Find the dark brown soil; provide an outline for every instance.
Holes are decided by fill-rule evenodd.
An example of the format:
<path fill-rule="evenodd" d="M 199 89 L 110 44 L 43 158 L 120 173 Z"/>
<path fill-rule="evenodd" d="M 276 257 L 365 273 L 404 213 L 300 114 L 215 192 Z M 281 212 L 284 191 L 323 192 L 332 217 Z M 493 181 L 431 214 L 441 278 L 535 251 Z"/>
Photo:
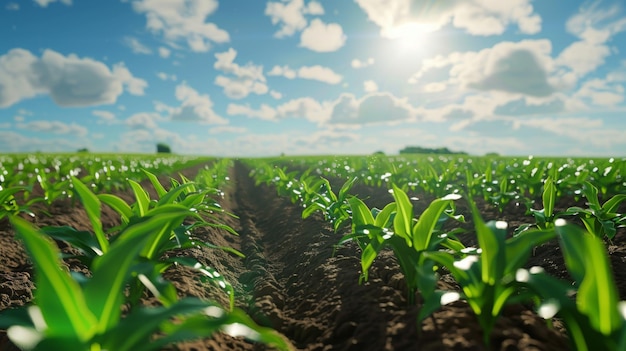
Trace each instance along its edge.
<path fill-rule="evenodd" d="M 175 253 L 194 257 L 225 275 L 238 292 L 237 306 L 244 309 L 260 324 L 272 327 L 285 335 L 298 350 L 487 350 L 483 343 L 482 332 L 470 308 L 461 302 L 446 306 L 418 327 L 416 323 L 418 308 L 408 304 L 403 279 L 392 253 L 384 251 L 371 268 L 369 281 L 359 286 L 360 265 L 358 248 L 348 245 L 334 250 L 340 236 L 318 214 L 302 221 L 301 209 L 286 199 L 277 197 L 274 189 L 264 186 L 256 187 L 248 175 L 249 170 L 241 163 L 236 163 L 229 188 L 220 203 L 239 218 L 224 216 L 223 220 L 239 233 L 239 237 L 214 229 L 200 229 L 195 235 L 214 244 L 235 247 L 247 256 L 243 260 L 218 250 L 196 249 Z M 558 330 L 552 329 L 528 308 L 521 306 L 511 306 L 500 318 L 491 336 L 492 350 L 569 350 L 568 336 Z M 32 299 L 32 271 L 26 254 L 15 240 L 7 220 L 0 221 L 0 310 L 23 305 Z M 195 272 L 177 267 L 166 272 L 166 278 L 174 282 L 181 295 L 189 295 L 226 302 L 224 294 L 217 288 L 199 281 Z M 61 201 L 49 209 L 52 218 L 40 213 L 34 221 L 36 225 L 71 225 L 84 230 L 90 228 L 84 210 L 68 201 Z M 218 334 L 209 339 L 172 346 L 169 350 L 266 350 L 265 346 Z M 610 248 L 621 297 L 625 297 L 626 274 L 624 259 L 626 247 L 621 232 Z M 547 266 L 556 274 L 566 276 L 557 246 L 551 244 L 538 249 L 531 264 Z M 369 205 L 381 206 L 392 200 L 385 190 L 359 186 L 353 191 L 366 198 Z M 487 219 L 505 219 L 514 225 L 527 221 L 515 207 L 501 214 L 484 204 L 479 204 Z M 107 228 L 118 224 L 113 212 L 106 212 L 104 221 Z M 441 288 L 454 289 L 456 284 L 445 275 L 440 282 Z M 0 350 L 14 350 L 5 336 L 0 333 Z M 417 201 L 416 212 L 422 204 L 429 204 L 425 195 L 423 201 Z M 81 269 L 78 265 L 70 269 Z"/>

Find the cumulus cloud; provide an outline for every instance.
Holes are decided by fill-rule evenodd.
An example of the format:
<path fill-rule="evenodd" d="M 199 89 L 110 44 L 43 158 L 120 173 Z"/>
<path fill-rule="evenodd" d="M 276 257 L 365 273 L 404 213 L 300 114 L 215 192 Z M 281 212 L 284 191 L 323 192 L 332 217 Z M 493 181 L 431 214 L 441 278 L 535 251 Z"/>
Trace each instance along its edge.
<path fill-rule="evenodd" d="M 207 18 L 218 9 L 218 0 L 135 0 L 132 7 L 136 12 L 145 14 L 147 19 L 146 28 L 154 33 L 162 34 L 165 40 L 173 45 L 183 40 L 193 52 L 207 52 L 211 47 L 211 43 L 224 43 L 230 40 L 229 33 L 212 23 L 206 22 Z"/>
<path fill-rule="evenodd" d="M 490 48 L 484 49 L 478 52 L 452 53 L 447 56 L 440 56 L 423 61 L 421 70 L 409 79 L 410 83 L 414 84 L 418 83 L 425 73 L 436 68 L 450 67 L 449 73 L 450 79 L 446 84 L 458 85 L 466 89 L 473 89 L 481 91 L 492 91 L 526 95 L 537 97 L 547 97 L 556 91 L 555 85 L 563 84 L 558 78 L 549 74 L 555 70 L 554 60 L 550 57 L 552 46 L 549 40 L 525 40 L 520 42 L 501 42 Z M 439 85 L 438 87 L 430 86 L 435 89 L 443 87 Z"/>
<path fill-rule="evenodd" d="M 134 95 L 143 95 L 147 82 L 133 76 L 129 70 L 121 63 L 115 64 L 111 70 L 103 63 L 89 58 L 81 58 L 72 54 L 66 56 L 51 50 L 45 50 L 41 58 L 24 49 L 13 49 L 0 57 L 0 107 L 8 107 L 20 101 L 41 94 L 48 94 L 59 106 L 89 106 L 115 103 L 117 99 L 125 90 Z"/>
<path fill-rule="evenodd" d="M 287 66 L 281 66 L 275 65 L 267 74 L 270 76 L 282 76 L 289 79 L 295 79 L 297 76 L 297 71 L 296 71 L 292 69 Z"/>
<path fill-rule="evenodd" d="M 30 131 L 54 134 L 73 135 L 73 136 L 82 137 L 86 136 L 88 134 L 88 130 L 83 126 L 73 123 L 68 124 L 58 121 L 39 120 L 25 123 L 16 123 L 16 127 L 20 129 L 26 129 Z"/>
<path fill-rule="evenodd" d="M 283 95 L 279 92 L 274 90 L 272 90 L 271 89 L 270 94 L 273 98 L 277 100 L 281 99 Z"/>
<path fill-rule="evenodd" d="M 343 94 L 335 101 L 333 105 L 329 123 L 334 124 L 362 124 L 383 123 L 407 120 L 415 115 L 415 108 L 408 103 L 405 99 L 400 99 L 388 93 L 372 93 L 366 95 L 360 99 L 351 94 Z"/>
<path fill-rule="evenodd" d="M 374 58 L 371 57 L 367 59 L 362 61 L 358 59 L 353 59 L 351 62 L 351 66 L 356 69 L 364 68 L 370 66 L 374 64 L 375 62 Z"/>
<path fill-rule="evenodd" d="M 240 65 L 234 62 L 237 55 L 237 51 L 230 47 L 228 51 L 215 54 L 216 60 L 214 64 L 214 68 L 225 73 L 232 74 L 240 78 L 247 78 L 260 81 L 265 83 L 265 78 L 263 74 L 263 67 L 249 63 L 243 66 Z"/>
<path fill-rule="evenodd" d="M 601 2 L 594 2 L 589 6 L 580 8 L 579 13 L 571 17 L 566 24 L 566 29 L 572 34 L 578 37 L 580 40 L 573 43 L 564 49 L 556 59 L 557 63 L 570 69 L 574 76 L 573 79 L 577 79 L 595 70 L 605 63 L 607 57 L 611 55 L 611 50 L 608 44 L 609 40 L 615 35 L 626 30 L 626 18 L 618 17 L 621 9 L 616 5 L 606 8 L 600 8 Z"/>
<path fill-rule="evenodd" d="M 270 106 L 266 104 L 262 104 L 259 109 L 255 109 L 251 108 L 248 104 L 244 105 L 234 104 L 232 103 L 227 106 L 227 114 L 232 115 L 243 115 L 252 118 L 271 121 L 276 121 L 277 113 L 275 109 Z"/>
<path fill-rule="evenodd" d="M 259 95 L 265 95 L 269 90 L 266 84 L 251 79 L 239 78 L 232 78 L 220 75 L 218 75 L 213 83 L 223 88 L 223 91 L 226 96 L 232 99 L 242 99 L 253 93 Z"/>
<path fill-rule="evenodd" d="M 241 99 L 246 97 L 252 93 L 259 95 L 267 94 L 269 90 L 266 84 L 266 79 L 263 73 L 263 67 L 249 63 L 243 66 L 234 62 L 238 52 L 231 47 L 228 51 L 215 54 L 216 60 L 214 64 L 214 68 L 219 71 L 235 76 L 236 77 L 229 77 L 222 75 L 218 75 L 213 83 L 222 87 L 225 95 L 233 99 Z"/>
<path fill-rule="evenodd" d="M 326 24 L 319 19 L 312 20 L 309 26 L 302 31 L 299 45 L 310 50 L 318 52 L 331 52 L 336 51 L 343 47 L 346 41 L 346 37 L 341 26 L 336 23 L 332 23 Z"/>
<path fill-rule="evenodd" d="M 301 78 L 304 79 L 315 80 L 329 84 L 339 84 L 343 79 L 343 77 L 332 70 L 332 69 L 318 65 L 312 66 L 302 66 L 297 71 L 287 66 L 274 66 L 268 75 L 273 76 L 282 76 L 289 79 Z"/>
<path fill-rule="evenodd" d="M 525 34 L 537 34 L 541 29 L 541 17 L 535 13 L 530 0 L 512 0 L 504 2 L 479 0 L 451 0 L 422 2 L 409 0 L 391 0 L 387 1 L 373 0 L 355 0 L 358 4 L 367 14 L 369 19 L 381 28 L 380 33 L 382 37 L 393 38 L 403 35 L 407 30 L 418 29 L 422 31 L 436 31 L 449 24 L 457 28 L 465 30 L 469 34 L 486 36 L 503 34 L 509 25 L 517 25 L 518 30 Z"/>
<path fill-rule="evenodd" d="M 156 122 L 162 118 L 159 114 L 155 113 L 143 112 L 133 114 L 131 117 L 126 119 L 124 123 L 128 126 L 133 129 L 150 129 L 148 130 L 156 129 L 158 126 Z"/>
<path fill-rule="evenodd" d="M 597 78 L 588 80 L 583 83 L 578 91 L 573 96 L 574 99 L 579 99 L 590 102 L 592 104 L 598 106 L 614 106 L 620 104 L 625 101 L 626 92 L 623 83 L 626 79 L 615 79 L 619 77 L 609 75 L 607 78 L 603 79 Z"/>
<path fill-rule="evenodd" d="M 332 69 L 318 65 L 313 66 L 305 66 L 301 67 L 298 71 L 298 77 L 305 79 L 316 80 L 330 84 L 337 84 L 341 82 L 343 78 L 342 76 L 334 72 Z"/>
<path fill-rule="evenodd" d="M 145 54 L 147 55 L 152 54 L 152 50 L 148 47 L 142 43 L 137 38 L 128 36 L 126 37 L 125 37 L 123 41 L 125 45 L 131 48 L 132 52 L 138 54 Z"/>
<path fill-rule="evenodd" d="M 166 106 L 157 107 L 157 110 L 164 110 L 169 112 L 170 118 L 171 120 L 180 121 L 197 121 L 212 124 L 228 124 L 227 120 L 217 114 L 213 109 L 214 104 L 208 95 L 204 94 L 201 94 L 184 82 L 176 87 L 175 95 L 177 100 L 181 102 L 180 106 L 173 108 L 169 108 Z"/>
<path fill-rule="evenodd" d="M 279 25 L 280 29 L 273 35 L 278 38 L 281 38 L 294 35 L 298 31 L 303 30 L 307 25 L 307 21 L 304 15 L 320 15 L 324 14 L 324 10 L 321 4 L 316 1 L 310 1 L 305 5 L 304 0 L 289 0 L 291 1 L 273 2 L 268 2 L 264 14 L 270 17 L 273 25 Z"/>
<path fill-rule="evenodd" d="M 557 98 L 541 103 L 533 103 L 524 98 L 522 99 L 517 99 L 496 107 L 494 111 L 496 115 L 514 116 L 535 115 L 555 114 L 565 111 L 565 103 L 561 98 Z"/>

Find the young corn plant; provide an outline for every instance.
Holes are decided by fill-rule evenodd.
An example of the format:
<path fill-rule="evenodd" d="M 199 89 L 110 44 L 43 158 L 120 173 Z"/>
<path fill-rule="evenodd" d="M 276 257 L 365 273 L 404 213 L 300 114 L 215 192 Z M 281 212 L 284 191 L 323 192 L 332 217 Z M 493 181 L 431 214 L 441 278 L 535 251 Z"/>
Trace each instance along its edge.
<path fill-rule="evenodd" d="M 543 230 L 527 230 L 514 237 L 507 239 L 507 223 L 502 221 L 485 223 L 480 216 L 475 204 L 469 199 L 475 228 L 479 246 L 477 250 L 466 250 L 454 252 L 435 251 L 424 253 L 425 257 L 448 269 L 462 289 L 461 298 L 467 301 L 475 314 L 483 330 L 485 345 L 490 345 L 490 336 L 496 321 L 507 304 L 523 302 L 530 299 L 533 295 L 520 288 L 520 284 L 514 279 L 516 272 L 525 265 L 528 258 L 534 247 L 555 238 L 555 231 Z"/>
<path fill-rule="evenodd" d="M 328 180 L 324 178 L 318 178 L 310 184 L 305 181 L 301 181 L 304 191 L 303 198 L 303 205 L 305 208 L 302 213 L 302 219 L 307 218 L 316 211 L 320 211 L 323 213 L 325 220 L 329 221 L 333 226 L 335 232 L 350 218 L 349 209 L 349 205 L 347 200 L 348 192 L 357 180 L 357 178 L 353 178 L 345 182 L 337 194 L 332 191 L 331 186 Z"/>
<path fill-rule="evenodd" d="M 382 249 L 387 246 L 391 247 L 398 261 L 408 288 L 408 303 L 415 303 L 415 292 L 419 291 L 425 302 L 418 318 L 420 322 L 427 317 L 444 303 L 453 301 L 446 292 L 436 290 L 437 276 L 435 272 L 433 261 L 426 259 L 425 253 L 438 250 L 443 247 L 456 251 L 466 248 L 459 241 L 454 238 L 454 232 L 444 234 L 439 230 L 440 224 L 450 215 L 443 212 L 452 207 L 454 201 L 461 197 L 457 195 L 450 195 L 433 201 L 416 221 L 413 216 L 413 206 L 405 192 L 396 186 L 392 185 L 395 201 L 387 205 L 381 210 L 369 209 L 358 197 L 352 197 L 348 200 L 351 208 L 352 216 L 352 233 L 345 236 L 341 239 L 340 244 L 350 240 L 355 240 L 361 248 L 361 274 L 360 281 L 367 281 L 369 269 Z"/>
<path fill-rule="evenodd" d="M 81 232 L 69 227 L 46 227 L 41 229 L 48 235 L 57 240 L 64 240 L 79 250 L 81 254 L 77 258 L 90 267 L 96 258 L 108 252 L 110 244 L 123 237 L 126 229 L 148 218 L 157 217 L 172 211 L 183 211 L 187 216 L 166 223 L 150 237 L 140 252 L 142 262 L 138 262 L 133 273 L 136 278 L 130 284 L 130 303 L 135 306 L 143 294 L 144 287 L 158 289 L 157 295 L 163 304 L 169 304 L 176 300 L 176 293 L 171 283 L 163 280 L 160 275 L 172 265 L 181 265 L 189 267 L 199 272 L 201 277 L 221 287 L 227 293 L 230 308 L 234 308 L 234 290 L 231 284 L 218 272 L 190 257 L 165 257 L 165 253 L 172 250 L 203 246 L 214 249 L 219 249 L 243 257 L 240 252 L 232 248 L 217 246 L 193 237 L 190 231 L 199 226 L 215 226 L 236 234 L 232 228 L 223 224 L 207 222 L 198 214 L 198 209 L 215 207 L 205 201 L 206 191 L 183 194 L 187 190 L 195 185 L 189 182 L 166 191 L 154 176 L 146 172 L 155 185 L 156 191 L 160 198 L 152 201 L 145 190 L 136 182 L 128 180 L 136 196 L 136 202 L 131 206 L 119 197 L 109 194 L 94 195 L 88 187 L 76 178 L 72 178 L 72 184 L 86 211 L 94 232 L 93 236 L 88 232 Z M 122 224 L 117 233 L 107 236 L 104 231 L 100 220 L 102 203 L 107 204 L 120 214 Z M 190 224 L 183 224 L 184 219 L 195 220 Z"/>
<path fill-rule="evenodd" d="M 187 211 L 180 209 L 147 218 L 132 226 L 127 227 L 123 235 L 110 245 L 108 250 L 94 260 L 91 277 L 80 285 L 70 274 L 62 268 L 57 247 L 27 222 L 17 217 L 9 218 L 18 238 L 22 240 L 33 262 L 36 288 L 32 306 L 0 312 L 0 328 L 7 329 L 7 334 L 11 341 L 23 350 L 87 350 L 91 351 L 110 350 L 126 351 L 137 350 L 157 350 L 173 342 L 205 337 L 219 330 L 234 331 L 250 339 L 271 344 L 283 350 L 291 349 L 289 344 L 272 330 L 260 327 L 239 310 L 228 312 L 213 303 L 191 298 L 177 300 L 168 305 L 154 308 L 146 307 L 136 308 L 124 317 L 121 312 L 124 302 L 124 288 L 132 276 L 134 265 L 138 262 L 142 248 L 148 243 L 151 237 L 170 222 L 184 219 L 188 215 Z"/>
<path fill-rule="evenodd" d="M 626 217 L 617 212 L 619 206 L 626 198 L 625 194 L 616 194 L 601 205 L 598 195 L 598 189 L 589 182 L 584 182 L 583 187 L 583 192 L 588 201 L 589 208 L 585 209 L 578 207 L 569 207 L 562 215 L 575 217 L 580 219 L 589 232 L 593 233 L 601 238 L 613 239 L 617 232 L 617 228 L 626 225 Z"/>
<path fill-rule="evenodd" d="M 562 319 L 568 332 L 573 348 L 580 351 L 597 350 L 607 350 L 614 351 L 626 349 L 626 301 L 619 301 L 619 297 L 604 244 L 600 237 L 562 219 L 557 219 L 553 230 L 559 238 L 567 269 L 575 282 L 574 286 L 548 275 L 539 267 L 534 267 L 529 270 L 519 268 L 515 279 L 536 293 L 537 297 L 537 310 L 542 317 L 549 319 L 555 316 Z M 571 297 L 575 291 L 575 300 Z"/>

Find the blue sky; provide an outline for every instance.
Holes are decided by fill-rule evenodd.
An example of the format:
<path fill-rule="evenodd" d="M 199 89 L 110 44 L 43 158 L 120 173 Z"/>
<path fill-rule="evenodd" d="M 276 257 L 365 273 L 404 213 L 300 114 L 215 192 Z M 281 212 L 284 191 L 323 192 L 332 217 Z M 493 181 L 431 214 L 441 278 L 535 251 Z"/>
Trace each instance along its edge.
<path fill-rule="evenodd" d="M 227 156 L 259 156 L 284 154 L 363 154 L 381 150 L 392 155 L 405 146 L 444 147 L 476 154 L 626 156 L 626 6 L 623 1 L 439 0 L 268 0 L 1 0 L 0 13 L 0 152 L 73 151 L 82 148 L 100 152 L 154 152 L 156 142 L 167 142 L 176 153 Z"/>

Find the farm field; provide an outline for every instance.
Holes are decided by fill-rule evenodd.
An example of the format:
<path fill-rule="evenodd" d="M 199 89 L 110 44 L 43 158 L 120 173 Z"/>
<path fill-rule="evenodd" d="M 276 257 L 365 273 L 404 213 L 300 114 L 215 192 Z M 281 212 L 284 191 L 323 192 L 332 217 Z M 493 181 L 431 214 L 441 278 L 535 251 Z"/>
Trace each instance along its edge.
<path fill-rule="evenodd" d="M 191 159 L 170 168 L 154 167 L 152 178 L 141 170 L 100 184 L 102 167 L 59 173 L 76 177 L 59 176 L 48 182 L 37 179 L 38 172 L 16 172 L 19 161 L 3 163 L 2 190 L 25 187 L 3 198 L 0 226 L 0 309 L 5 312 L 34 302 L 44 311 L 56 302 L 36 293 L 35 285 L 61 293 L 63 284 L 37 280 L 39 265 L 33 257 L 36 239 L 29 239 L 29 229 L 71 226 L 77 235 L 101 240 L 85 246 L 57 235 L 55 243 L 66 257 L 59 272 L 72 271 L 97 282 L 108 264 L 116 265 L 124 244 L 138 238 L 141 225 L 163 234 L 148 250 L 137 252 L 115 296 L 117 307 L 108 307 L 120 326 L 150 308 L 189 308 L 186 313 L 172 313 L 142 337 L 146 350 L 154 335 L 182 335 L 172 343 L 155 349 L 182 350 L 251 350 L 279 348 L 305 350 L 561 350 L 604 348 L 618 350 L 626 344 L 626 326 L 621 301 L 626 299 L 626 249 L 624 219 L 624 160 L 455 157 L 321 157 L 229 160 Z M 83 331 L 82 348 L 96 350 L 107 343 L 96 335 L 121 333 L 114 324 L 100 326 L 105 331 Z M 79 326 L 72 332 L 54 326 L 44 313 L 48 328 L 32 327 L 42 339 L 79 334 Z M 90 283 L 81 283 L 66 291 L 84 291 L 87 306 L 92 310 Z M 0 350 L 17 350 L 4 329 L 0 337 Z M 101 211 L 96 222 L 94 205 L 84 205 L 88 190 L 93 192 Z M 211 338 L 180 341 L 212 331 Z M 216 303 L 192 310 L 198 300 Z M 169 322 L 174 315 L 181 319 L 182 329 Z M 147 269 L 137 263 L 146 261 L 161 264 Z M 207 306 L 221 309 L 219 315 L 207 313 Z M 157 225 L 156 219 L 166 216 L 177 217 Z M 201 317 L 216 322 L 210 326 L 200 323 Z M 128 209 L 108 196 L 113 195 L 127 204 Z M 26 249 L 15 236 L 32 243 Z M 124 177 L 138 181 L 126 187 Z M 66 318 L 78 321 L 80 311 Z M 257 339 L 255 344 L 239 336 Z"/>

